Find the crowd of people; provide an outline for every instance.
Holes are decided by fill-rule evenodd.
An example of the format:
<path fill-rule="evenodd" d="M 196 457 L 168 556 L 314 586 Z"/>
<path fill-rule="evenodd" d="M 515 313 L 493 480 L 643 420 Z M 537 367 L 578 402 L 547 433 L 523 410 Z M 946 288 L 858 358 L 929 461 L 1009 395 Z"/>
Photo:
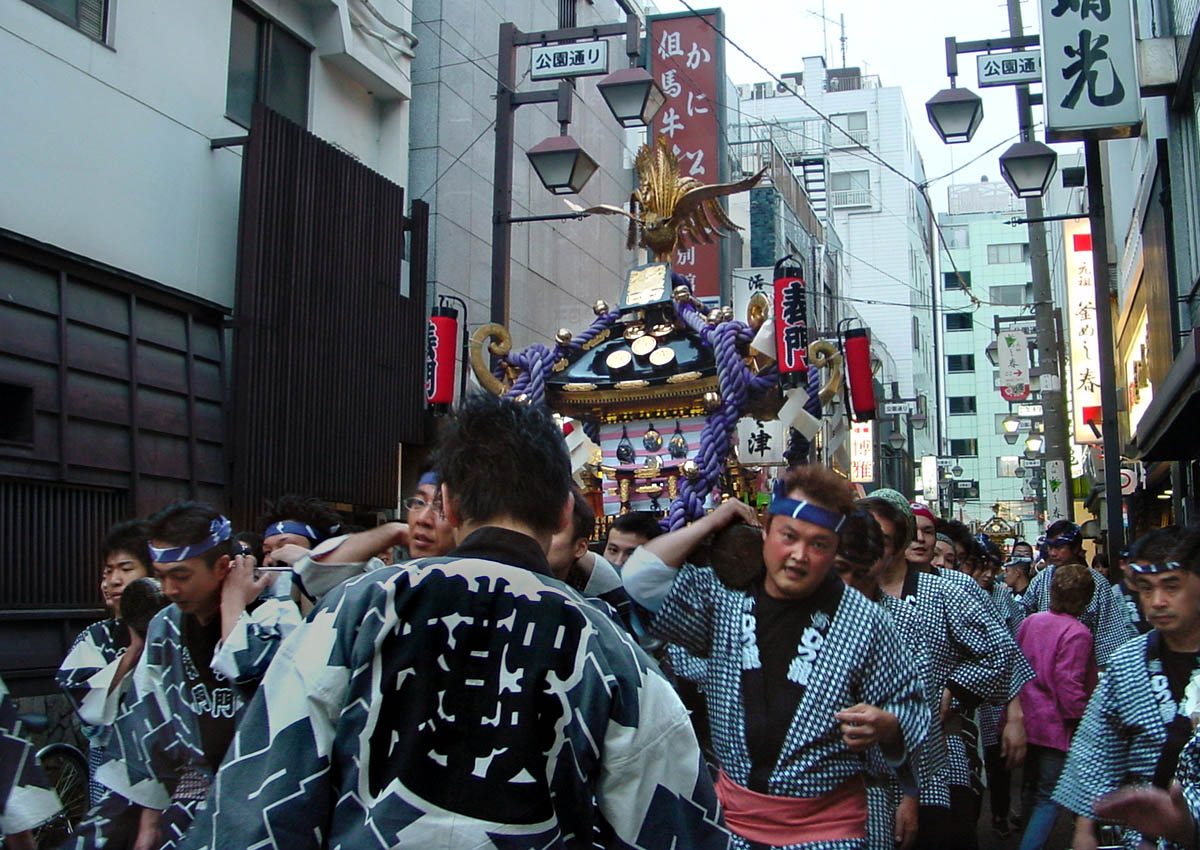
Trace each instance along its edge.
<path fill-rule="evenodd" d="M 844 478 L 821 466 L 795 466 L 780 474 L 765 514 L 733 498 L 690 525 L 665 533 L 655 517 L 634 512 L 617 517 L 596 546 L 596 516 L 575 484 L 561 432 L 544 410 L 480 395 L 467 400 L 442 433 L 435 460 L 406 502 L 406 520 L 355 530 L 319 499 L 287 496 L 269 504 L 252 531 L 239 532 L 212 506 L 187 501 L 113 528 L 104 541 L 100 591 L 111 616 L 80 633 L 57 675 L 89 741 L 90 812 L 65 846 L 82 850 L 228 850 L 232 848 L 814 848 L 977 848 L 984 793 L 999 837 L 1020 830 L 1022 850 L 1045 847 L 1060 813 L 1074 817 L 1073 848 L 1098 848 L 1103 824 L 1119 824 L 1128 848 L 1158 841 L 1196 848 L 1200 796 L 1200 528 L 1161 528 L 1123 551 L 1111 582 L 1105 564 L 1086 565 L 1078 526 L 1060 520 L 1035 544 L 1015 540 L 1008 549 L 887 489 L 857 500 Z M 57 805 L 0 682 L 0 830 L 11 848 L 33 847 L 29 831 L 54 814 Z M 762 528 L 753 581 L 734 586 L 714 563 L 708 541 L 737 524 Z"/>

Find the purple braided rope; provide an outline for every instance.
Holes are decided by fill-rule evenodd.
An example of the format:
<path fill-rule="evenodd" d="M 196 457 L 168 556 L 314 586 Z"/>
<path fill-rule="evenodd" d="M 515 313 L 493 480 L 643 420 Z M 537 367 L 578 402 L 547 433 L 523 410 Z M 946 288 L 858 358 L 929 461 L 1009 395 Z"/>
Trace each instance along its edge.
<path fill-rule="evenodd" d="M 730 450 L 737 423 L 748 403 L 751 375 L 739 351 L 739 340 L 749 334 L 749 329 L 741 322 L 726 322 L 712 328 L 711 333 L 715 350 L 719 383 L 722 399 L 720 406 L 709 416 L 700 438 L 700 450 L 695 459 L 700 472 L 695 480 L 685 479 L 681 482 L 677 496 L 672 502 L 664 524 L 670 531 L 682 528 L 687 522 L 700 518 L 704 513 L 704 498 L 716 485 Z"/>
<path fill-rule="evenodd" d="M 574 337 L 569 343 L 564 344 L 560 343 L 555 346 L 554 353 L 556 358 L 571 357 L 580 353 L 586 343 L 590 341 L 603 331 L 611 327 L 621 314 L 619 309 L 612 309 L 606 313 L 599 315 L 587 329 Z"/>

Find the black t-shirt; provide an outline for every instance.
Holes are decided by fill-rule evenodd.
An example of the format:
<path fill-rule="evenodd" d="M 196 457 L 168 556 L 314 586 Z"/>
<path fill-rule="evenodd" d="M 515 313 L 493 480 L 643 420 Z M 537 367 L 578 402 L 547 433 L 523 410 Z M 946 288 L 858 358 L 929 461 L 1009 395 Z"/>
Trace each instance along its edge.
<path fill-rule="evenodd" d="M 221 637 L 221 619 L 218 614 L 203 626 L 194 615 L 184 614 L 181 621 L 186 695 L 196 716 L 205 757 L 214 771 L 219 767 L 236 729 L 235 715 L 242 702 L 241 696 L 235 691 L 232 683 L 211 668 L 215 648 Z"/>
<path fill-rule="evenodd" d="M 1164 643 L 1161 650 L 1161 657 L 1164 673 L 1167 677 L 1172 697 L 1177 704 L 1181 704 L 1184 697 L 1185 690 L 1196 668 L 1200 652 L 1176 652 L 1168 649 Z"/>

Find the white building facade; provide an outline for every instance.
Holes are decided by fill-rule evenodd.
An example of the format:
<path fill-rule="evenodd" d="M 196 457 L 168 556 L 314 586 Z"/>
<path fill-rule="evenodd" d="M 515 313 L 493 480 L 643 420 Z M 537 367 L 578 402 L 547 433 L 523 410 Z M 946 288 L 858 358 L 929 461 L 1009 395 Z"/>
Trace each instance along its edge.
<path fill-rule="evenodd" d="M 883 341 L 896 363 L 901 397 L 925 397 L 930 426 L 916 432 L 914 458 L 938 453 L 939 386 L 934 328 L 933 251 L 935 240 L 929 208 L 916 185 L 925 179 L 924 166 L 913 136 L 911 122 L 901 88 L 883 86 L 877 76 L 861 74 L 857 68 L 828 69 L 822 57 L 806 57 L 803 72 L 783 76 L 812 107 L 771 82 L 740 86 L 740 138 L 770 137 L 790 159 L 818 211 L 833 222 L 842 240 L 849 274 L 846 292 L 874 336 Z M 813 108 L 831 119 L 834 127 L 815 113 Z"/>

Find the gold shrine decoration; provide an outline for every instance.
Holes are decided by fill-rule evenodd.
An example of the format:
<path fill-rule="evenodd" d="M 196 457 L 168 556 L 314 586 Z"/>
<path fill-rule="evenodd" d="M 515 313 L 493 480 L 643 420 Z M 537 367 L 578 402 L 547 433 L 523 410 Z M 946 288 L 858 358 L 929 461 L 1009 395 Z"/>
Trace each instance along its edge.
<path fill-rule="evenodd" d="M 472 334 L 469 345 L 471 364 L 479 383 L 488 391 L 500 397 L 510 388 L 493 375 L 484 358 L 483 349 L 485 341 L 489 341 L 487 347 L 490 354 L 502 358 L 512 350 L 512 337 L 505 327 L 496 323 L 489 323 L 480 327 Z"/>
<path fill-rule="evenodd" d="M 725 232 L 741 229 L 730 220 L 716 199 L 747 190 L 756 185 L 766 171 L 765 167 L 756 174 L 737 182 L 706 185 L 692 177 L 681 176 L 677 157 L 669 139 L 659 135 L 654 145 L 643 144 L 634 159 L 639 185 L 631 194 L 629 211 L 607 204 L 584 208 L 565 200 L 572 210 L 587 214 L 623 215 L 629 219 L 627 246 L 631 250 L 636 244 L 651 251 L 656 262 L 669 262 L 676 247 L 700 244 L 713 244 L 715 237 L 723 237 Z"/>
<path fill-rule="evenodd" d="M 822 405 L 826 405 L 835 398 L 841 391 L 844 376 L 843 369 L 843 358 L 836 345 L 828 340 L 818 340 L 811 343 L 808 350 L 809 358 L 809 368 L 829 368 L 828 379 L 823 384 L 819 392 L 819 399 Z"/>

